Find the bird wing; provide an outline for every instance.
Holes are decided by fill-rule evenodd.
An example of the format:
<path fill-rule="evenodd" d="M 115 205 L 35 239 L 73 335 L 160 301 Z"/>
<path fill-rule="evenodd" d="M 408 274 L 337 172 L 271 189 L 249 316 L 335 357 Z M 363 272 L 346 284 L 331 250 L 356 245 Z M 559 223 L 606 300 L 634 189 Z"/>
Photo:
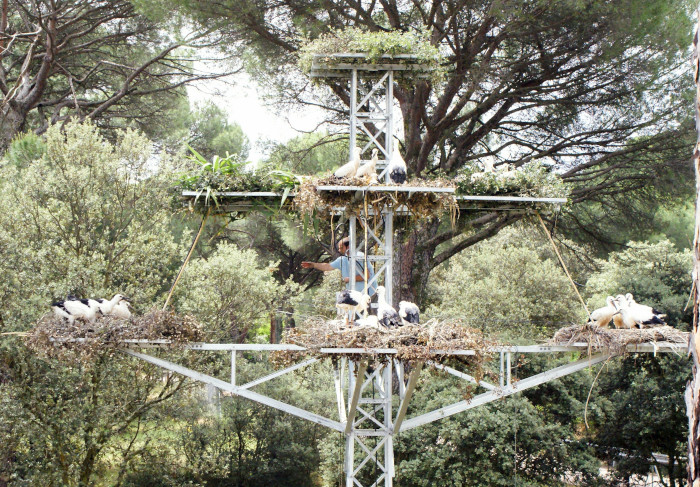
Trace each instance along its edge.
<path fill-rule="evenodd" d="M 337 293 L 336 296 L 336 305 L 357 306 L 359 305 L 359 302 L 348 289 Z"/>

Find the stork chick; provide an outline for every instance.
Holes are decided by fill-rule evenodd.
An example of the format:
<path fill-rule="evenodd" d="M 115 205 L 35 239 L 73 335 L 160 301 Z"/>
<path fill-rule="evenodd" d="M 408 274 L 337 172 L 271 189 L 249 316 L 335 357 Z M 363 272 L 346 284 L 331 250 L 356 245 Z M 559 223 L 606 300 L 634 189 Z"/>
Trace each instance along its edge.
<path fill-rule="evenodd" d="M 391 159 L 386 169 L 386 174 L 388 174 L 390 181 L 395 184 L 404 184 L 407 179 L 407 169 L 406 164 L 399 151 L 399 141 L 395 139 L 394 148 Z"/>
<path fill-rule="evenodd" d="M 405 324 L 419 324 L 419 309 L 417 305 L 411 302 L 405 301 L 400 301 L 399 306 L 399 315 L 404 325 Z"/>
<path fill-rule="evenodd" d="M 384 286 L 378 286 L 377 291 L 378 299 L 377 316 L 379 323 L 388 328 L 393 327 L 403 326 L 403 323 L 399 315 L 393 307 L 387 303 L 385 297 L 386 291 Z"/>
<path fill-rule="evenodd" d="M 370 161 L 360 166 L 355 176 L 358 177 L 362 177 L 369 176 L 371 180 L 376 180 L 376 165 L 378 161 L 378 149 L 374 148 L 372 152 L 372 157 Z"/>
<path fill-rule="evenodd" d="M 590 316 L 591 320 L 589 324 L 593 325 L 600 328 L 607 328 L 609 323 L 618 312 L 618 311 L 615 305 L 615 300 L 612 296 L 608 296 L 606 299 L 607 306 L 597 309 L 592 312 Z"/>
<path fill-rule="evenodd" d="M 338 178 L 354 178 L 360 166 L 361 157 L 361 149 L 357 145 L 354 149 L 354 157 L 350 161 L 339 168 L 335 171 L 334 176 Z"/>

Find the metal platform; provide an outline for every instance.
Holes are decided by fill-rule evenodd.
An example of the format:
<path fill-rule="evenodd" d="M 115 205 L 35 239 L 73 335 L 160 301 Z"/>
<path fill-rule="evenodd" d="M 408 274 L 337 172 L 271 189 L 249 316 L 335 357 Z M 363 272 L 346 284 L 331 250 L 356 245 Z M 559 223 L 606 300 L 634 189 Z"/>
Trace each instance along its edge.
<path fill-rule="evenodd" d="M 217 388 L 227 394 L 246 398 L 344 434 L 345 438 L 344 470 L 346 487 L 364 487 L 359 478 L 364 474 L 372 477 L 372 485 L 392 486 L 394 474 L 394 438 L 400 433 L 492 402 L 577 372 L 615 357 L 608 351 L 594 351 L 589 354 L 589 344 L 512 346 L 506 345 L 491 347 L 488 351 L 499 356 L 498 383 L 477 379 L 463 371 L 429 361 L 415 361 L 408 364 L 391 356 L 397 354 L 397 349 L 328 348 L 317 350 L 317 354 L 335 356 L 332 369 L 338 414 L 319 414 L 253 391 L 254 387 L 318 362 L 319 358 L 313 357 L 291 366 L 241 384 L 237 382 L 236 358 L 238 353 L 249 351 L 306 351 L 304 347 L 295 345 L 194 343 L 185 345 L 186 349 L 200 351 L 227 352 L 231 357 L 230 381 L 226 381 L 158 357 L 144 353 L 140 348 L 157 348 L 170 346 L 168 340 L 126 340 L 124 352 L 136 358 Z M 445 372 L 460 380 L 473 384 L 480 393 L 469 399 L 442 406 L 432 411 L 409 417 L 409 407 L 421 375 L 427 375 L 431 367 Z M 515 377 L 512 354 L 545 353 L 549 354 L 584 352 L 583 357 L 528 377 Z M 688 345 L 660 342 L 627 346 L 628 353 L 675 353 L 684 357 Z M 460 350 L 449 352 L 435 350 L 435 354 L 474 355 L 476 350 Z M 369 368 L 369 360 L 378 356 L 384 357 L 380 365 Z"/>

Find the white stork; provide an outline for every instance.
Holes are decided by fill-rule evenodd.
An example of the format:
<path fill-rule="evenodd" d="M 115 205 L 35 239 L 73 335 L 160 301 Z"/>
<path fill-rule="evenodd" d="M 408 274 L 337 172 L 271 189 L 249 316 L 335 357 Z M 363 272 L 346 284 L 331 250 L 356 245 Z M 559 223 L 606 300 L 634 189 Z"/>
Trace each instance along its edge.
<path fill-rule="evenodd" d="M 370 296 L 355 290 L 344 290 L 336 293 L 336 308 L 345 313 L 345 324 L 348 325 L 348 313 L 352 313 L 352 322 L 354 322 L 355 314 L 359 311 L 366 312 L 371 300 Z"/>
<path fill-rule="evenodd" d="M 339 168 L 335 171 L 334 176 L 338 178 L 351 178 L 355 176 L 360 166 L 361 156 L 361 150 L 357 145 L 354 149 L 354 157 L 350 161 Z"/>
<path fill-rule="evenodd" d="M 404 184 L 407 179 L 407 167 L 399 151 L 399 141 L 395 139 L 394 148 L 391 159 L 386 169 L 386 174 L 388 174 L 391 182 L 395 184 Z"/>

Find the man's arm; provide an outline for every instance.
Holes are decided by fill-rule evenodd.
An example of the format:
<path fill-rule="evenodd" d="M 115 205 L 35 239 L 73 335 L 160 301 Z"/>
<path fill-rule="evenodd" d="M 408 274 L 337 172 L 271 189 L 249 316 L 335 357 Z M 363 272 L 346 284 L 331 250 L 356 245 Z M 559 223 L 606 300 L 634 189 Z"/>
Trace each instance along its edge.
<path fill-rule="evenodd" d="M 301 263 L 302 268 L 312 268 L 316 270 L 327 272 L 330 271 L 335 270 L 331 265 L 330 263 L 324 263 L 306 262 L 306 261 Z"/>

